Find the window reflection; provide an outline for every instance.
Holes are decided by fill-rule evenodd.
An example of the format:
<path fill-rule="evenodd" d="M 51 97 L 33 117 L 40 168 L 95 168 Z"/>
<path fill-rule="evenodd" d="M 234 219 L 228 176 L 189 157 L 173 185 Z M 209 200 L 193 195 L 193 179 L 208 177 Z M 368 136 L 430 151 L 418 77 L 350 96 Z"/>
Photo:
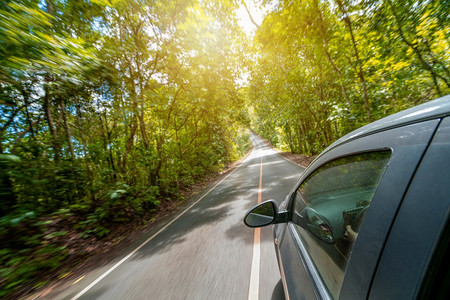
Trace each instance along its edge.
<path fill-rule="evenodd" d="M 366 214 L 377 187 L 386 169 L 391 153 L 390 151 L 381 151 L 355 155 L 338 159 L 321 167 L 311 174 L 301 185 L 296 194 L 295 210 L 296 216 L 305 215 L 305 209 L 315 212 L 326 225 L 314 228 L 318 231 L 322 228 L 326 228 L 326 232 L 313 232 L 306 226 L 297 226 L 298 230 L 304 244 L 329 290 L 332 296 L 337 298 L 342 284 L 345 270 L 353 245 L 357 238 L 363 220 Z M 322 239 L 325 234 L 328 239 Z"/>

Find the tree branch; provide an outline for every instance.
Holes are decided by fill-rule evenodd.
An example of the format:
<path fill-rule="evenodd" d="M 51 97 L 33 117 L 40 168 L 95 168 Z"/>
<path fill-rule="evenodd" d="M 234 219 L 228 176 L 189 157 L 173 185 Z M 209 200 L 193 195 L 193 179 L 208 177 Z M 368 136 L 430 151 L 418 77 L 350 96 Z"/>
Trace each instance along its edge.
<path fill-rule="evenodd" d="M 256 23 L 256 22 L 252 16 L 245 2 L 245 0 L 243 0 L 241 1 L 245 8 L 249 17 L 251 22 L 258 28 L 260 28 L 260 25 Z"/>

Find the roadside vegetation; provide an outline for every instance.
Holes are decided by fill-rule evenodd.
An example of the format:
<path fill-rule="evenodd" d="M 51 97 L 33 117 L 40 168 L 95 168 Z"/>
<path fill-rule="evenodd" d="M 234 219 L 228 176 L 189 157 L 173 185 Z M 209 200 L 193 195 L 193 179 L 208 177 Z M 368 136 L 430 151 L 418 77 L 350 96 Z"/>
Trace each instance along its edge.
<path fill-rule="evenodd" d="M 0 297 L 15 295 L 22 290 L 30 291 L 46 284 L 50 273 L 63 278 L 69 271 L 60 267 L 88 255 L 93 241 L 115 243 L 110 234 L 113 229 L 135 222 L 144 224 L 152 219 L 157 211 L 183 200 L 183 193 L 197 183 L 209 178 L 243 155 L 249 146 L 250 127 L 280 149 L 313 156 L 337 138 L 369 122 L 450 92 L 450 5 L 444 1 L 339 0 L 273 1 L 254 1 L 269 10 L 262 24 L 257 24 L 254 37 L 248 37 L 237 23 L 236 11 L 243 2 L 231 0 L 189 1 L 63 0 L 6 0 L 0 4 Z"/>
<path fill-rule="evenodd" d="M 339 0 L 324 1 L 318 0 L 300 1 L 276 1 L 258 29 L 253 43 L 254 63 L 250 68 L 251 77 L 248 92 L 254 119 L 253 128 L 275 145 L 295 153 L 317 154 L 333 141 L 347 133 L 370 122 L 402 110 L 450 93 L 450 5 L 448 1 L 372 0 L 351 1 Z"/>
<path fill-rule="evenodd" d="M 147 2 L 143 1 L 3 1 L 0 5 L 0 173 L 0 298 L 28 284 L 28 289 L 36 288 L 46 283 L 42 275 L 55 271 L 70 258 L 88 254 L 89 250 L 78 252 L 78 243 L 88 248 L 93 239 L 105 239 L 113 228 L 141 219 L 146 222 L 163 201 L 183 201 L 183 191 L 202 179 L 210 177 L 241 156 L 247 150 L 249 119 L 237 82 L 240 73 L 237 62 L 242 62 L 245 36 L 232 17 L 235 7 L 232 2 L 178 1 Z"/>

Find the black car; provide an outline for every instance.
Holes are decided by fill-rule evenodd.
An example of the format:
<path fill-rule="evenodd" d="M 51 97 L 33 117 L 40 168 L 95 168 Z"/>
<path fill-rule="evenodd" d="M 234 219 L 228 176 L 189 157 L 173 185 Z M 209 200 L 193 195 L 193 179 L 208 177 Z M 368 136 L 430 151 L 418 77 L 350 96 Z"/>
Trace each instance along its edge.
<path fill-rule="evenodd" d="M 286 299 L 450 299 L 449 227 L 450 181 L 450 96 L 446 96 L 369 124 L 343 137 L 324 150 L 304 172 L 279 208 L 274 200 L 265 201 L 247 212 L 243 222 L 251 228 L 274 224 L 274 241 Z"/>

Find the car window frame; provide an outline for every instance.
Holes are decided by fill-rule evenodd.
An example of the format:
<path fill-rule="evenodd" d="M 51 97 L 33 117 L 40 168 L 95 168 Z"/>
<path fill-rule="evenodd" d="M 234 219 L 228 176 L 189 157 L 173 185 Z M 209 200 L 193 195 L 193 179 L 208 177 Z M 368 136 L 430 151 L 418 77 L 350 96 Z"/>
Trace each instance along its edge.
<path fill-rule="evenodd" d="M 432 119 L 387 130 L 358 138 L 334 147 L 323 153 L 307 168 L 289 194 L 288 210 L 289 214 L 288 223 L 289 230 L 297 244 L 299 253 L 308 274 L 318 274 L 314 266 L 307 263 L 310 258 L 301 256 L 306 254 L 300 250 L 305 247 L 299 244 L 301 241 L 299 236 L 295 234 L 295 226 L 292 222 L 295 200 L 295 192 L 305 180 L 315 171 L 322 166 L 339 158 L 362 153 L 386 150 L 392 150 L 392 155 L 384 175 L 380 182 L 360 231 L 364 238 L 358 237 L 349 260 L 341 289 L 340 298 L 366 298 L 372 282 L 372 278 L 377 266 L 379 257 L 398 208 L 416 169 L 439 123 L 439 119 Z M 319 298 L 327 299 L 331 298 L 320 276 L 310 276 L 311 283 Z M 365 244 L 372 244 L 375 248 L 367 264 L 362 271 L 355 267 L 365 261 L 363 253 L 366 249 Z M 391 201 L 388 207 L 383 207 L 381 199 L 386 196 L 385 191 L 388 187 L 393 188 L 395 201 Z M 382 224 L 377 224 L 377 216 L 376 215 L 384 212 Z M 364 280 L 358 278 L 363 272 Z M 407 166 L 400 171 L 396 170 L 403 166 Z M 381 147 L 380 140 L 385 142 Z M 380 189 L 384 191 L 380 194 Z M 370 229 L 371 225 L 375 228 Z"/>
<path fill-rule="evenodd" d="M 320 164 L 312 170 L 308 170 L 307 175 L 303 174 L 300 181 L 296 185 L 292 192 L 292 196 L 290 200 L 289 207 L 289 211 L 292 215 L 289 220 L 293 221 L 295 217 L 296 194 L 303 184 L 313 176 L 315 172 L 326 165 L 338 160 L 342 159 L 370 153 L 383 152 L 390 152 L 390 156 L 388 162 L 375 190 L 375 195 L 383 179 L 385 171 L 386 172 L 393 154 L 393 149 L 389 147 L 380 147 L 375 149 L 359 151 L 342 155 L 337 156 L 324 162 Z M 321 273 L 315 265 L 314 260 L 309 254 L 306 246 L 301 245 L 301 251 L 303 256 L 307 256 L 306 261 L 309 265 L 314 265 L 315 270 L 311 272 L 317 284 L 316 287 L 323 299 L 333 299 L 332 295 L 322 277 Z M 294 237 L 298 245 L 303 239 L 301 236 L 296 227 L 299 226 L 293 222 L 291 223 L 294 224 L 294 229 L 298 235 Z M 348 265 L 350 262 L 350 257 L 349 259 Z M 346 279 L 344 277 L 343 281 Z M 341 289 L 343 285 L 342 282 Z M 354 244 L 352 248 L 353 250 Z"/>

